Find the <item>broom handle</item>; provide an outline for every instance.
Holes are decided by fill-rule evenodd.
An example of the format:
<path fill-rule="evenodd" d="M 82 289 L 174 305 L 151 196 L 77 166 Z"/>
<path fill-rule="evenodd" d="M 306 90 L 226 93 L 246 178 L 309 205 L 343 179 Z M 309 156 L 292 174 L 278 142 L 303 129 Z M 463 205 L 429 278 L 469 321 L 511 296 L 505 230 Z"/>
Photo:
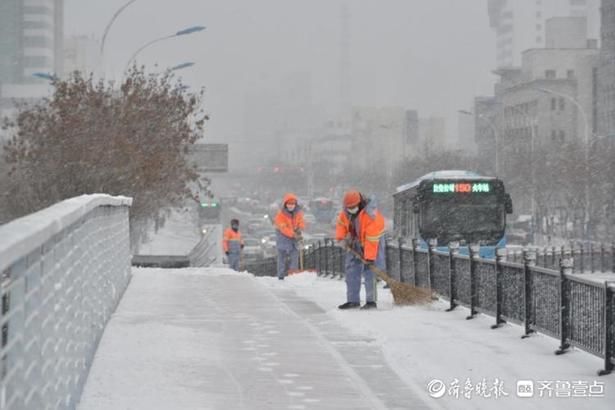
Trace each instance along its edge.
<path fill-rule="evenodd" d="M 353 254 L 358 258 L 365 264 L 373 271 L 384 281 L 388 283 L 388 282 L 392 280 L 392 277 L 382 270 L 377 267 L 373 264 L 371 263 L 367 263 L 364 259 L 358 252 L 346 245 L 344 248 L 347 251 Z"/>
<path fill-rule="evenodd" d="M 298 243 L 300 248 L 299 250 L 299 254 L 300 270 L 303 271 L 304 269 L 304 244 L 303 240 L 299 240 Z"/>

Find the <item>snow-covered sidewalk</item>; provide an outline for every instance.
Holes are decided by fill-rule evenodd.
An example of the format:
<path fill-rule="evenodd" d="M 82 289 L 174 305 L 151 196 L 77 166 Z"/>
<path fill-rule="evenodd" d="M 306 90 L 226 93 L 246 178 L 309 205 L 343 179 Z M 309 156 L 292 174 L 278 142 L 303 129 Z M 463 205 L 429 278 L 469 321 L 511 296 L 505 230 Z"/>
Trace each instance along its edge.
<path fill-rule="evenodd" d="M 321 278 L 305 272 L 282 281 L 234 273 L 224 269 L 194 269 L 174 270 L 136 269 L 132 282 L 103 336 L 80 405 L 79 410 L 126 409 L 403 409 L 439 408 L 454 409 L 526 408 L 533 409 L 611 409 L 615 398 L 615 375 L 598 378 L 594 372 L 601 367 L 600 359 L 576 350 L 560 357 L 553 356 L 558 341 L 539 335 L 521 341 L 521 328 L 509 325 L 497 330 L 489 329 L 493 319 L 480 316 L 470 321 L 465 320 L 466 310 L 444 313 L 445 305 L 439 303 L 426 307 L 394 307 L 387 291 L 381 290 L 378 311 L 339 311 L 334 307 L 344 300 L 344 282 Z M 534 381 L 534 398 L 517 398 L 517 380 Z M 551 382 L 551 398 L 539 397 L 550 392 L 538 382 Z M 455 397 L 455 378 L 459 386 L 459 398 Z M 585 398 L 554 397 L 568 394 Z"/>
<path fill-rule="evenodd" d="M 172 210 L 165 224 L 156 232 L 150 231 L 148 241 L 140 245 L 139 255 L 171 255 L 184 256 L 190 253 L 190 252 L 201 239 L 201 233 L 193 210 L 186 208 L 177 208 Z"/>

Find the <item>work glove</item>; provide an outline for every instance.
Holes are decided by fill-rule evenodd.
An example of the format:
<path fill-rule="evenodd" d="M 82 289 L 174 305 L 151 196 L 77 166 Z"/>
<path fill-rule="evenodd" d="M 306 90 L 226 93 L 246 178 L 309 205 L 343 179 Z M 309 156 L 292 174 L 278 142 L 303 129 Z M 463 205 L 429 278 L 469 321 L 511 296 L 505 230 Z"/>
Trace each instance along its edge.
<path fill-rule="evenodd" d="M 246 245 L 242 244 L 240 246 L 241 249 L 244 249 L 244 246 Z"/>
<path fill-rule="evenodd" d="M 298 228 L 296 231 L 295 229 L 294 235 L 295 239 L 299 240 L 303 240 L 302 233 Z"/>
<path fill-rule="evenodd" d="M 226 255 L 229 256 L 229 252 L 227 252 L 229 251 L 225 252 Z"/>

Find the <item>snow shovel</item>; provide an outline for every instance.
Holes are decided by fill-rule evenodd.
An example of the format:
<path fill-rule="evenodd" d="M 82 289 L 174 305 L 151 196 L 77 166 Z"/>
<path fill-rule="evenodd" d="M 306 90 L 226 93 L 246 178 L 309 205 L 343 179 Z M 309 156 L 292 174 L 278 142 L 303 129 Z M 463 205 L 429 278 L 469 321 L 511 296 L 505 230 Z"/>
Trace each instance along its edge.
<path fill-rule="evenodd" d="M 388 285 L 393 296 L 394 302 L 397 305 L 411 305 L 426 304 L 432 302 L 432 292 L 428 289 L 415 287 L 414 285 L 400 282 L 394 279 L 388 274 L 377 267 L 372 263 L 367 263 L 360 254 L 353 249 L 345 245 L 344 249 L 358 258 L 364 263 L 382 280 Z"/>

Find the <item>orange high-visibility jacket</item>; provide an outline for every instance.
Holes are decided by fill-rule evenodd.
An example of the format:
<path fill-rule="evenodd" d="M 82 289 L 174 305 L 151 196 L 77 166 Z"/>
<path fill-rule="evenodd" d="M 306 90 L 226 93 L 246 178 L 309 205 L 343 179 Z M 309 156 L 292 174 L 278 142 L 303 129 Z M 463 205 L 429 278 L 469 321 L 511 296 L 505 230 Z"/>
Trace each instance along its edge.
<path fill-rule="evenodd" d="M 296 210 L 291 214 L 283 207 L 291 200 L 297 201 L 297 197 L 292 194 L 286 194 L 283 200 L 282 209 L 277 214 L 274 220 L 274 224 L 279 232 L 286 237 L 293 239 L 295 235 L 296 229 L 305 230 L 305 224 L 302 211 L 300 205 L 297 204 Z"/>
<path fill-rule="evenodd" d="M 240 232 L 234 232 L 231 228 L 227 228 L 224 233 L 223 238 L 223 246 L 224 252 L 228 252 L 239 253 L 241 249 L 241 247 L 244 243 Z"/>
<path fill-rule="evenodd" d="M 363 259 L 375 261 L 378 256 L 379 244 L 384 235 L 385 227 L 385 222 L 383 217 L 377 209 L 367 209 L 367 207 L 360 211 L 355 220 L 355 237 L 352 237 L 352 220 L 346 211 L 342 210 L 338 216 L 336 226 L 336 240 L 340 241 L 348 238 L 358 240 L 363 250 Z"/>
<path fill-rule="evenodd" d="M 288 238 L 294 238 L 296 229 L 305 230 L 305 224 L 303 216 L 303 211 L 300 210 L 296 211 L 291 215 L 288 211 L 280 210 L 277 214 L 274 221 L 276 227 L 279 232 L 283 235 Z"/>

